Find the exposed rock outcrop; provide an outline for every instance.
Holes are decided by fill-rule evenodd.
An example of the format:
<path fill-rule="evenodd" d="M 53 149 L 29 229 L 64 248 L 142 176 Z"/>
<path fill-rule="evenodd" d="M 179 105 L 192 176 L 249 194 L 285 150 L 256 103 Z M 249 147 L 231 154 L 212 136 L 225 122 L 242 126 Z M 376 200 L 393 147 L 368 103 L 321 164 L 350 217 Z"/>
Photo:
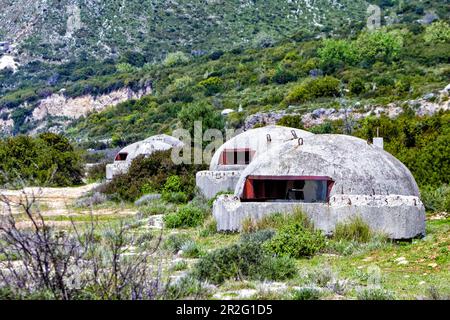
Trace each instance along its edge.
<path fill-rule="evenodd" d="M 446 111 L 450 110 L 450 101 L 449 97 L 450 89 L 450 83 L 447 87 L 438 93 L 431 93 L 425 95 L 420 99 L 401 102 L 391 103 L 386 106 L 374 105 L 370 105 L 362 106 L 358 104 L 351 108 L 333 109 L 335 108 L 319 108 L 307 113 L 288 113 L 284 110 L 265 113 L 256 113 L 246 118 L 244 125 L 244 130 L 248 130 L 260 125 L 272 125 L 277 124 L 280 119 L 287 115 L 300 115 L 303 123 L 306 128 L 322 124 L 327 121 L 345 120 L 349 119 L 356 120 L 362 119 L 371 116 L 378 116 L 385 115 L 392 119 L 396 118 L 404 112 L 404 106 L 408 106 L 419 116 L 429 116 L 442 111 Z"/>

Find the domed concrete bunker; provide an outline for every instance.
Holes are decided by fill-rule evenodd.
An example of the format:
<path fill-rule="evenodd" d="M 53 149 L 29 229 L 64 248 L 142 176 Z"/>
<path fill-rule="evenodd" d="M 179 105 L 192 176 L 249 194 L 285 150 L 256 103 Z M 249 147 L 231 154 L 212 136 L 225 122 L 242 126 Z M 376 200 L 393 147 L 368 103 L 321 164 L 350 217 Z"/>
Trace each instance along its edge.
<path fill-rule="evenodd" d="M 418 187 L 410 171 L 398 160 L 387 152 L 358 138 L 342 135 L 314 135 L 287 142 L 266 152 L 249 164 L 242 173 L 236 186 L 234 196 L 224 195 L 219 197 L 214 204 L 213 213 L 220 230 L 236 231 L 241 229 L 243 220 L 249 218 L 256 220 L 266 215 L 278 212 L 287 213 L 291 212 L 296 208 L 303 210 L 312 220 L 316 227 L 329 234 L 333 232 L 337 223 L 349 221 L 353 217 L 360 216 L 373 230 L 382 232 L 395 239 L 409 239 L 425 234 L 425 210 L 421 201 Z"/>
<path fill-rule="evenodd" d="M 214 153 L 210 165 L 210 170 L 198 172 L 196 176 L 196 184 L 200 191 L 208 198 L 214 198 L 217 193 L 229 191 L 233 192 L 243 170 L 253 161 L 258 157 L 270 150 L 286 142 L 312 136 L 313 134 L 303 130 L 280 126 L 273 125 L 260 128 L 252 129 L 239 134 L 226 142 Z"/>
<path fill-rule="evenodd" d="M 106 179 L 111 180 L 115 175 L 126 173 L 131 165 L 132 161 L 139 156 L 148 156 L 157 151 L 165 151 L 176 147 L 180 148 L 184 145 L 181 141 L 174 137 L 163 134 L 156 135 L 129 145 L 118 152 L 113 163 L 106 166 Z"/>

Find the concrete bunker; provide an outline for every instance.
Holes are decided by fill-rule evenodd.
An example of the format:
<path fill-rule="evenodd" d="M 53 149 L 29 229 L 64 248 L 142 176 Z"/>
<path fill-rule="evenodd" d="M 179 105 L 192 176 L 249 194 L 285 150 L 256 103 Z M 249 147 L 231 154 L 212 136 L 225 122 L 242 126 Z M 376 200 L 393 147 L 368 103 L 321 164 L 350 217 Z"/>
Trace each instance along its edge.
<path fill-rule="evenodd" d="M 268 126 L 260 128 L 251 129 L 237 135 L 223 144 L 213 155 L 210 165 L 210 170 L 198 172 L 196 176 L 196 184 L 199 189 L 207 198 L 211 198 L 215 197 L 217 193 L 230 191 L 233 192 L 243 170 L 260 156 L 270 150 L 289 141 L 311 136 L 314 134 L 302 130 L 280 126 Z"/>
<path fill-rule="evenodd" d="M 124 148 L 118 152 L 113 163 L 106 166 L 106 179 L 111 180 L 115 175 L 126 173 L 132 162 L 136 158 L 141 155 L 148 156 L 157 151 L 165 151 L 176 147 L 180 148 L 184 145 L 181 141 L 171 136 L 163 134 L 153 136 L 141 141 L 132 144 Z"/>
<path fill-rule="evenodd" d="M 243 193 L 240 199 L 243 202 L 297 202 L 324 203 L 328 202 L 330 192 L 334 182 L 331 177 L 309 176 L 248 176 L 246 179 Z"/>
<path fill-rule="evenodd" d="M 313 135 L 303 139 L 301 143 L 297 140 L 289 141 L 274 148 L 256 158 L 242 171 L 233 195 L 222 195 L 215 201 L 213 211 L 219 230 L 236 231 L 241 230 L 243 220 L 248 218 L 257 220 L 267 215 L 279 212 L 284 213 L 292 212 L 296 208 L 303 210 L 312 220 L 317 227 L 327 233 L 332 233 L 337 223 L 347 221 L 353 217 L 360 216 L 373 230 L 383 232 L 393 239 L 409 239 L 425 234 L 425 210 L 420 198 L 419 190 L 411 173 L 400 161 L 384 150 L 359 138 L 342 135 Z"/>

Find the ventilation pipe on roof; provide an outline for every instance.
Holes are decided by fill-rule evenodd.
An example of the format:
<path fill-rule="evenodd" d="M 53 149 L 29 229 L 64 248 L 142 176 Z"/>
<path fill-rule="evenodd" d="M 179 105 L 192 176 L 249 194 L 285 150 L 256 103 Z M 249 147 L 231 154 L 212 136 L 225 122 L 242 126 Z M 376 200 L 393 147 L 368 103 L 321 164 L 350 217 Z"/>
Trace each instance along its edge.
<path fill-rule="evenodd" d="M 381 137 L 379 137 L 379 128 L 377 128 L 377 137 L 373 139 L 373 145 L 378 148 L 383 149 L 384 149 L 384 139 Z"/>

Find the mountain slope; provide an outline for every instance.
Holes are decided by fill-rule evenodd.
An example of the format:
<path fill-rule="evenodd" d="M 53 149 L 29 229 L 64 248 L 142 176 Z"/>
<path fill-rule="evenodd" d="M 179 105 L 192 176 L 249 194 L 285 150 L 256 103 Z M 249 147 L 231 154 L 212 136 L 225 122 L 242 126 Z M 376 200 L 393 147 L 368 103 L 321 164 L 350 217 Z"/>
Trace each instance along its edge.
<path fill-rule="evenodd" d="M 251 41 L 260 33 L 269 33 L 275 38 L 280 38 L 303 28 L 341 29 L 345 26 L 364 23 L 367 5 L 365 1 L 357 0 L 336 1 L 332 0 L 269 0 L 262 1 L 248 0 L 180 0 L 176 1 L 156 0 L 110 0 L 106 1 L 80 0 L 37 0 L 2 0 L 0 18 L 0 38 L 10 41 L 17 46 L 24 57 L 37 57 L 49 60 L 59 61 L 82 54 L 94 57 L 113 56 L 128 50 L 139 51 L 153 58 L 161 58 L 166 52 L 178 49 L 199 51 L 234 46 Z"/>

